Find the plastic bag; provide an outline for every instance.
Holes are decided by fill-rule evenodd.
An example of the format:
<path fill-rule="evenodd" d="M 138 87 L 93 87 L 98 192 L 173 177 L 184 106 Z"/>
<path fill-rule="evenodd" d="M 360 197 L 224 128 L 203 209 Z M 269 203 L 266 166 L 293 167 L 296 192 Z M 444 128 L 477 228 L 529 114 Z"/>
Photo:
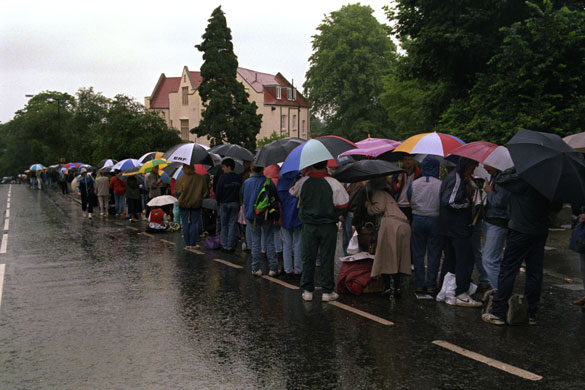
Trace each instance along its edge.
<path fill-rule="evenodd" d="M 457 287 L 456 282 L 456 275 L 452 273 L 448 272 L 444 278 L 443 284 L 440 291 L 436 297 L 436 301 L 444 301 L 450 305 L 456 305 L 456 299 L 455 292 Z M 477 291 L 477 287 L 474 283 L 470 283 L 470 286 L 467 292 L 469 296 L 473 295 Z"/>
<path fill-rule="evenodd" d="M 358 234 L 356 230 L 348 243 L 347 252 L 347 253 L 351 255 L 356 254 L 361 251 L 360 250 L 358 238 Z"/>

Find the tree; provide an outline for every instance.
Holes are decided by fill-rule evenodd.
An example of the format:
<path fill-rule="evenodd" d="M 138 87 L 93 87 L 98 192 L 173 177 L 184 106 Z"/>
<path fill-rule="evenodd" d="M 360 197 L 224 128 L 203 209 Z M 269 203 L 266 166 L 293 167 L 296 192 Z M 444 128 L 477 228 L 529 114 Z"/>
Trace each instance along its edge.
<path fill-rule="evenodd" d="M 257 148 L 260 148 L 276 140 L 286 138 L 286 135 L 284 135 L 280 134 L 275 131 L 273 131 L 273 133 L 268 137 L 264 137 L 258 140 L 257 143 Z"/>
<path fill-rule="evenodd" d="M 379 99 L 383 84 L 382 79 L 395 59 L 395 47 L 388 35 L 386 27 L 378 22 L 372 14 L 373 10 L 368 6 L 363 6 L 359 4 L 347 5 L 325 17 L 312 41 L 313 54 L 309 57 L 310 67 L 307 73 L 304 88 L 311 102 L 313 111 L 321 117 L 326 124 L 325 130 L 329 133 L 343 136 L 355 140 L 365 138 L 369 133 L 373 136 L 389 136 L 385 110 L 381 105 Z"/>
<path fill-rule="evenodd" d="M 190 132 L 203 136 L 208 136 L 212 145 L 221 144 L 225 142 L 241 145 L 251 150 L 255 148 L 257 135 L 260 131 L 262 115 L 257 114 L 257 104 L 248 100 L 249 96 L 244 87 L 236 78 L 238 65 L 237 58 L 233 51 L 231 31 L 227 26 L 226 19 L 220 6 L 213 11 L 207 27 L 202 37 L 204 41 L 195 47 L 203 53 L 204 62 L 201 68 L 202 81 L 198 89 L 201 98 L 205 109 L 202 114 L 202 119 L 197 127 Z"/>

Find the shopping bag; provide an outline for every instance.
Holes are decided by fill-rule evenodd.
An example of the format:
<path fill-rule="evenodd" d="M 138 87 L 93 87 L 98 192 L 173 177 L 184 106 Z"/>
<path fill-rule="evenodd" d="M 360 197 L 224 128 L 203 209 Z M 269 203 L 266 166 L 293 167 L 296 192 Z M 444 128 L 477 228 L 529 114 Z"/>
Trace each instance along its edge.
<path fill-rule="evenodd" d="M 360 250 L 357 231 L 355 231 L 348 244 L 347 251 L 348 254 L 352 255 L 357 253 L 361 251 Z"/>

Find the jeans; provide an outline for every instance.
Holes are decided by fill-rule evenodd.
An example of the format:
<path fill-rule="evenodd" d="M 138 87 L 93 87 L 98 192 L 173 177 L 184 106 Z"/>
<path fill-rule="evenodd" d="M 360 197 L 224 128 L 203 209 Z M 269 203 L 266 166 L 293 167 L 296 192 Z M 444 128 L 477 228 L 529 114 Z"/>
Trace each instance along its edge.
<path fill-rule="evenodd" d="M 485 285 L 489 284 L 489 280 L 486 272 L 483 266 L 482 257 L 481 239 L 482 227 L 482 223 L 478 223 L 473 227 L 472 242 L 472 247 L 474 262 L 477 269 L 478 276 L 478 280 L 479 284 Z"/>
<path fill-rule="evenodd" d="M 115 205 L 116 215 L 122 215 L 125 209 L 125 197 L 123 194 L 121 195 L 114 194 Z"/>
<path fill-rule="evenodd" d="M 444 236 L 445 257 L 441 271 L 442 279 L 447 272 L 455 273 L 456 277 L 456 295 L 469 291 L 474 264 L 473 252 L 471 240 L 471 236 L 462 238 L 458 237 L 452 237 Z"/>
<path fill-rule="evenodd" d="M 422 216 L 414 215 L 412 223 L 411 245 L 412 257 L 414 267 L 415 285 L 418 289 L 426 287 L 435 289 L 437 284 L 437 276 L 439 269 L 442 254 L 443 240 L 439 230 L 439 221 L 438 217 Z M 425 277 L 425 253 L 427 256 L 427 268 Z"/>
<path fill-rule="evenodd" d="M 352 231 L 352 225 L 354 213 L 349 211 L 346 215 L 342 224 L 342 239 L 343 251 L 345 256 L 348 256 L 347 249 L 350 240 L 351 240 L 353 232 Z"/>
<path fill-rule="evenodd" d="M 236 234 L 237 224 L 237 219 L 240 207 L 238 202 L 231 202 L 227 203 L 221 203 L 220 206 L 221 231 L 220 240 L 222 248 L 229 250 L 234 249 L 235 245 Z"/>
<path fill-rule="evenodd" d="M 508 229 L 500 226 L 494 225 L 484 221 L 483 226 L 485 241 L 484 247 L 482 253 L 482 258 L 483 266 L 486 272 L 489 283 L 493 289 L 498 289 L 498 280 L 504 245 L 508 231 Z"/>
<path fill-rule="evenodd" d="M 508 233 L 504 255 L 501 263 L 498 281 L 498 289 L 493 298 L 493 304 L 492 313 L 502 319 L 506 318 L 506 314 L 508 309 L 508 301 L 512 294 L 515 280 L 523 261 L 526 263 L 526 281 L 524 294 L 528 303 L 529 316 L 534 317 L 538 309 L 538 304 L 541 294 L 543 275 L 543 270 L 544 248 L 548 234 L 540 235 L 532 235 L 523 233 L 510 229 Z"/>
<path fill-rule="evenodd" d="M 252 233 L 253 227 L 250 223 L 247 223 L 245 226 L 245 237 L 246 245 L 249 250 L 251 250 L 253 245 Z"/>
<path fill-rule="evenodd" d="M 294 272 L 295 275 L 300 275 L 302 272 L 301 245 L 301 238 L 302 224 L 297 227 L 291 229 L 282 227 L 283 243 L 283 254 L 284 272 L 288 274 Z M 294 256 L 294 266 L 293 263 L 293 254 Z"/>
<path fill-rule="evenodd" d="M 278 270 L 278 261 L 276 257 L 274 244 L 273 221 L 256 221 L 248 219 L 247 222 L 250 227 L 250 230 L 252 238 L 252 245 L 251 249 L 252 253 L 252 270 L 253 272 L 261 268 L 261 253 L 262 241 L 263 237 L 266 245 L 266 252 L 269 264 L 269 270 L 277 272 Z"/>
<path fill-rule="evenodd" d="M 180 212 L 184 243 L 185 246 L 193 246 L 197 245 L 197 240 L 199 236 L 198 230 L 199 228 L 199 222 L 201 214 L 201 209 L 185 208 L 180 208 Z"/>
<path fill-rule="evenodd" d="M 582 278 L 582 282 L 585 289 L 585 254 L 580 254 L 580 266 Z"/>

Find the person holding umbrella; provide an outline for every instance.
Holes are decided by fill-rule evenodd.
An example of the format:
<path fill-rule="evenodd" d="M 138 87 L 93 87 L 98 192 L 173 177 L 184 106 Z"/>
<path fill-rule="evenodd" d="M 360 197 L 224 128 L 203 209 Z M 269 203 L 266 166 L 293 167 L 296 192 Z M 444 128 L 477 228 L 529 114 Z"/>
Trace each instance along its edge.
<path fill-rule="evenodd" d="M 226 158 L 221 162 L 223 173 L 217 182 L 216 198 L 219 208 L 221 223 L 220 240 L 223 251 L 231 252 L 235 250 L 236 240 L 237 219 L 240 207 L 239 200 L 240 196 L 241 178 L 238 174 L 234 173 L 235 164 L 234 160 L 230 158 Z"/>
<path fill-rule="evenodd" d="M 87 214 L 88 219 L 92 220 L 93 204 L 95 193 L 94 181 L 92 177 L 88 175 L 86 168 L 81 168 L 81 177 L 78 181 L 78 186 L 81 197 L 81 204 L 83 212 Z"/>
<path fill-rule="evenodd" d="M 177 180 L 174 188 L 178 198 L 178 203 L 180 214 L 185 248 L 193 248 L 198 249 L 197 240 L 199 236 L 199 223 L 201 216 L 201 209 L 204 196 L 207 191 L 207 183 L 203 176 L 196 174 L 192 164 L 183 164 L 183 174 Z"/>
<path fill-rule="evenodd" d="M 115 213 L 116 217 L 122 217 L 125 207 L 125 190 L 126 182 L 119 177 L 120 171 L 119 169 L 114 169 L 114 176 L 110 180 L 109 186 L 113 190 L 115 203 Z"/>

